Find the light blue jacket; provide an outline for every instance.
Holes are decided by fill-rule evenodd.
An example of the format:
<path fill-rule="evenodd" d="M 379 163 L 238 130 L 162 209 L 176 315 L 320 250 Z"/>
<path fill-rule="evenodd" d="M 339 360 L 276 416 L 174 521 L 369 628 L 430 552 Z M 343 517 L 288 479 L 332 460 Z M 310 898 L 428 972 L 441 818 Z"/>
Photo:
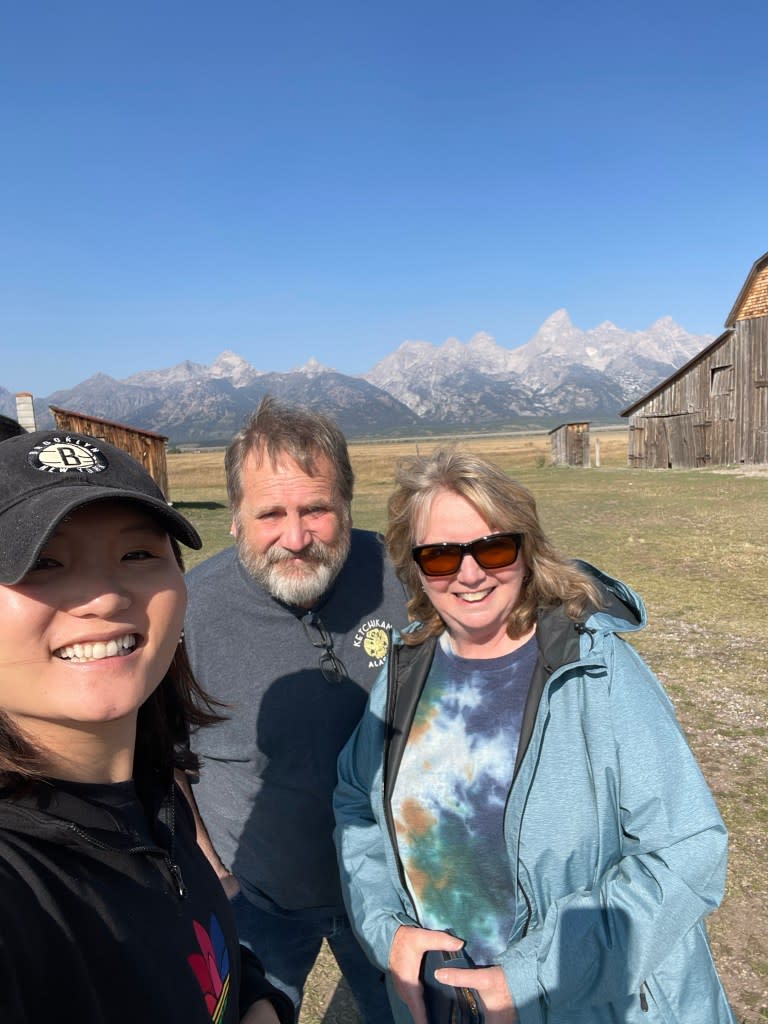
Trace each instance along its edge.
<path fill-rule="evenodd" d="M 538 622 L 539 661 L 531 687 L 515 777 L 508 796 L 504 824 L 509 861 L 517 884 L 516 919 L 500 959 L 521 1024 L 684 1024 L 731 1024 L 735 1021 L 712 960 L 703 920 L 723 898 L 728 833 L 662 686 L 636 652 L 616 634 L 642 628 L 647 620 L 642 602 L 631 589 L 585 565 L 604 588 L 608 607 L 574 623 L 558 609 L 541 612 Z M 364 717 L 339 758 L 339 784 L 335 795 L 336 839 L 346 904 L 354 926 L 370 958 L 385 970 L 395 930 L 402 924 L 418 924 L 393 841 L 388 799 L 412 716 L 431 663 L 434 640 L 413 648 L 398 643 L 372 692 Z M 392 1006 L 399 1021 L 411 1021 L 404 1004 Z"/>

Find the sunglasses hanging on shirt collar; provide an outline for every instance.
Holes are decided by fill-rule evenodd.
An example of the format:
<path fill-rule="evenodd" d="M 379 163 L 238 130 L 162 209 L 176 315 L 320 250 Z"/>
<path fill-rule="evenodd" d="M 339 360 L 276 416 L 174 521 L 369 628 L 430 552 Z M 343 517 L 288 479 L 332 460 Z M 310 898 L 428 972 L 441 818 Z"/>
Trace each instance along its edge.
<path fill-rule="evenodd" d="M 330 683 L 340 683 L 348 678 L 345 667 L 333 648 L 333 639 L 324 626 L 318 615 L 314 612 L 310 611 L 303 616 L 301 620 L 308 638 L 315 648 L 322 649 L 319 666 L 324 679 Z"/>

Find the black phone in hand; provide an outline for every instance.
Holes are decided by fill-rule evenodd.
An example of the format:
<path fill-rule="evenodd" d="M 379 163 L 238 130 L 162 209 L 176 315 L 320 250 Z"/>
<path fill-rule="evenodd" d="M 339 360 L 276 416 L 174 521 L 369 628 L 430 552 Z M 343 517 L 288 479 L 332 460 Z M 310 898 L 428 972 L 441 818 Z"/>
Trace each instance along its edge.
<path fill-rule="evenodd" d="M 482 1024 L 484 1017 L 480 998 L 476 990 L 466 987 L 454 987 L 442 984 L 435 979 L 434 971 L 444 968 L 472 968 L 476 967 L 464 949 L 457 951 L 431 950 L 426 952 L 422 960 L 420 975 L 428 1024 Z"/>

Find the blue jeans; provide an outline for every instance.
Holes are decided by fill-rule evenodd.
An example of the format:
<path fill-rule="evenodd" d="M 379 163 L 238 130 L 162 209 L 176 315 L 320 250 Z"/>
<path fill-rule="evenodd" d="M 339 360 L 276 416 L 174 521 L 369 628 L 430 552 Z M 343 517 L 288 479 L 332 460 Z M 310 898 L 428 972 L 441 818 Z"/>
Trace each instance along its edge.
<path fill-rule="evenodd" d="M 292 999 L 299 1013 L 305 983 L 321 948 L 322 938 L 326 939 L 355 999 L 366 1024 L 392 1024 L 392 1015 L 387 994 L 384 974 L 370 963 L 356 939 L 347 916 L 343 914 L 334 915 L 322 910 L 284 911 L 268 901 L 245 895 L 241 891 L 232 900 L 240 941 L 257 955 L 264 966 L 268 979 Z"/>

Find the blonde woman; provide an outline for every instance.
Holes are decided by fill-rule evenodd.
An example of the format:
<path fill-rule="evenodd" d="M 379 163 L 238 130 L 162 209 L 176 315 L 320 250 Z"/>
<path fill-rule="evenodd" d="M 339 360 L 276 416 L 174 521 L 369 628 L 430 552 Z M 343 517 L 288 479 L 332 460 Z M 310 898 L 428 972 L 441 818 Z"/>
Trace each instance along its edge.
<path fill-rule="evenodd" d="M 731 1024 L 733 1017 L 711 958 L 703 919 L 723 897 L 727 832 L 661 685 L 619 633 L 632 633 L 646 624 L 643 604 L 629 588 L 589 567 L 560 558 L 543 533 L 532 495 L 493 464 L 472 455 L 444 449 L 402 463 L 389 505 L 388 547 L 397 571 L 414 595 L 408 610 L 417 623 L 400 637 L 372 693 L 366 715 L 340 757 L 336 837 L 349 913 L 371 958 L 390 972 L 393 1010 L 397 1021 L 436 1024 L 485 1018 L 488 1024 L 598 1024 L 674 1022 Z M 459 987 L 468 998 L 443 1001 L 444 1018 L 427 1015 L 424 996 L 433 981 L 422 974 L 424 956 L 431 949 L 450 957 L 462 949 L 477 967 L 439 967 L 433 976 L 446 996 Z"/>

